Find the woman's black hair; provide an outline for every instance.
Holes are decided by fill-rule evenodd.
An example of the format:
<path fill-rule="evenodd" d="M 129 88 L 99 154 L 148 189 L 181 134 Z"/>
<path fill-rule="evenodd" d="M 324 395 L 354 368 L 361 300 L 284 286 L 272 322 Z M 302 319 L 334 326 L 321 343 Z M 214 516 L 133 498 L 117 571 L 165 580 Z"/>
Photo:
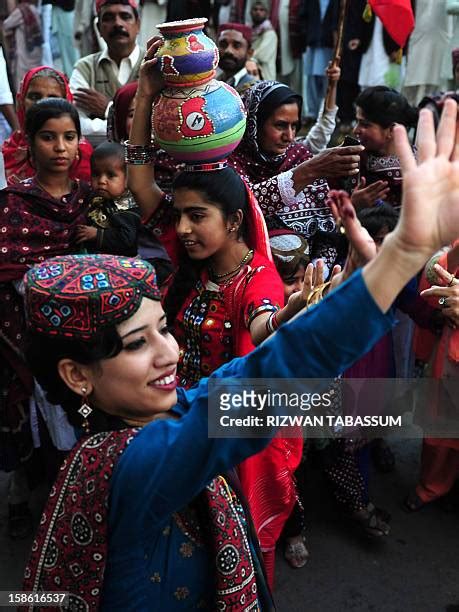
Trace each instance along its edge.
<path fill-rule="evenodd" d="M 387 228 L 389 233 L 394 230 L 398 220 L 398 214 L 391 205 L 384 203 L 380 204 L 380 205 L 360 210 L 358 214 L 358 218 L 362 225 L 368 232 L 372 238 L 375 238 L 380 231 L 384 228 Z"/>
<path fill-rule="evenodd" d="M 81 130 L 80 121 L 77 109 L 73 104 L 62 98 L 48 98 L 39 101 L 32 106 L 26 113 L 24 130 L 30 142 L 33 142 L 36 134 L 48 120 L 60 118 L 64 115 L 68 114 L 73 121 L 79 138 L 81 138 Z"/>
<path fill-rule="evenodd" d="M 114 357 L 119 354 L 123 347 L 121 339 L 115 326 L 110 326 L 97 333 L 89 340 L 83 340 L 67 338 L 51 337 L 31 331 L 27 335 L 26 359 L 32 373 L 45 392 L 48 400 L 54 404 L 60 404 L 66 413 L 70 424 L 76 427 L 81 427 L 82 418 L 77 411 L 81 402 L 81 396 L 77 395 L 67 386 L 58 373 L 58 365 L 59 361 L 66 358 L 71 359 L 83 365 L 96 365 L 100 360 Z M 93 430 L 95 424 L 105 417 L 101 411 L 95 410 L 88 419 Z"/>
<path fill-rule="evenodd" d="M 302 102 L 303 103 L 302 97 L 286 86 L 283 85 L 279 87 L 274 87 L 270 93 L 262 100 L 259 106 L 257 116 L 258 130 L 258 134 L 260 134 L 262 127 L 269 117 L 281 106 L 295 103 L 298 107 L 298 113 L 299 119 L 297 125 L 297 130 L 301 129 Z"/>
<path fill-rule="evenodd" d="M 357 97 L 355 101 L 355 106 L 361 108 L 365 118 L 371 122 L 387 128 L 396 123 L 402 124 L 408 128 L 416 126 L 419 112 L 417 108 L 411 106 L 405 97 L 395 90 L 385 86 L 377 86 L 364 89 Z"/>
<path fill-rule="evenodd" d="M 248 229 L 247 224 L 248 194 L 244 183 L 237 173 L 231 168 L 226 168 L 222 170 L 207 172 L 192 172 L 186 171 L 177 175 L 173 183 L 173 190 L 186 189 L 195 191 L 201 194 L 205 201 L 218 207 L 221 211 L 225 219 L 239 210 L 242 210 L 244 216 L 239 231 L 239 237 L 247 240 Z M 196 283 L 206 262 L 192 260 L 188 255 L 184 253 L 179 262 L 179 266 L 172 283 L 167 293 L 164 306 L 169 325 L 173 325 L 180 310 L 185 300 Z"/>

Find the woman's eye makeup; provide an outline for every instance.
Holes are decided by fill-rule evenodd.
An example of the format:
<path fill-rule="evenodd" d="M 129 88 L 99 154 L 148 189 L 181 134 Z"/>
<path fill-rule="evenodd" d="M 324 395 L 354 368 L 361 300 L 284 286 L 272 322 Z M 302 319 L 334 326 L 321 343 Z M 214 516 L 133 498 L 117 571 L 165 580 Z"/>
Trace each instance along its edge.
<path fill-rule="evenodd" d="M 134 351 L 139 349 L 144 346 L 145 342 L 146 344 L 146 338 L 142 337 L 135 340 L 131 341 L 130 341 L 123 346 L 123 349 L 129 351 Z"/>

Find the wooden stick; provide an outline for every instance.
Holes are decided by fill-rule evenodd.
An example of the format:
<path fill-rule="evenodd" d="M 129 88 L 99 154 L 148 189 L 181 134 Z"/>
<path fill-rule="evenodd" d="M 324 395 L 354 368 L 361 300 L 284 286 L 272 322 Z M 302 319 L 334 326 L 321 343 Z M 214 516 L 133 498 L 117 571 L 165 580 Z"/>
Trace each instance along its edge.
<path fill-rule="evenodd" d="M 337 36 L 333 53 L 332 64 L 336 66 L 339 66 L 341 59 L 343 40 L 344 26 L 345 18 L 348 6 L 348 0 L 341 0 L 339 18 L 338 23 Z M 333 84 L 329 82 L 328 84 L 326 97 L 325 100 L 325 108 L 329 108 L 332 106 L 330 98 L 331 96 Z"/>

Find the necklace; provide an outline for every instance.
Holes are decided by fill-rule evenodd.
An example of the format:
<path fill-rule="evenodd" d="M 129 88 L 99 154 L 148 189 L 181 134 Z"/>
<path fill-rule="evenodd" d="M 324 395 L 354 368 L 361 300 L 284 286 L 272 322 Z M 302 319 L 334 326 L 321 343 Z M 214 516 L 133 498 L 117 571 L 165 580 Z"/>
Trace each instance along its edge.
<path fill-rule="evenodd" d="M 211 266 L 210 271 L 212 277 L 216 280 L 223 280 L 228 278 L 237 273 L 243 265 L 249 261 L 253 255 L 254 251 L 253 249 L 250 249 L 235 268 L 231 271 L 218 274 L 214 272 Z"/>
<path fill-rule="evenodd" d="M 59 199 L 70 193 L 71 193 L 73 184 L 71 180 L 70 185 L 70 186 L 68 190 L 61 196 L 55 196 L 41 183 L 39 179 L 35 175 L 35 181 L 41 189 L 56 199 Z"/>

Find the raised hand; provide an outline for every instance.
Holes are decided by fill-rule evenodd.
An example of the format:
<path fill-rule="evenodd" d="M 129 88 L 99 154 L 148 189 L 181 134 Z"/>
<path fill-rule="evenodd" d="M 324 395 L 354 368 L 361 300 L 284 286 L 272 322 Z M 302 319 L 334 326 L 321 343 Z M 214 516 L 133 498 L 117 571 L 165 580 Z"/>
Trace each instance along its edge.
<path fill-rule="evenodd" d="M 155 97 L 164 87 L 164 81 L 158 65 L 158 60 L 155 55 L 164 42 L 163 38 L 159 36 L 150 38 L 147 44 L 147 51 L 142 62 L 139 73 L 138 96 Z"/>
<path fill-rule="evenodd" d="M 339 227 L 343 228 L 349 242 L 349 252 L 343 272 L 343 280 L 358 268 L 362 267 L 376 255 L 377 250 L 374 241 L 367 231 L 361 224 L 357 217 L 356 213 L 349 196 L 347 192 L 343 191 L 331 190 L 329 194 L 328 204 Z"/>
<path fill-rule="evenodd" d="M 328 290 L 330 284 L 334 282 L 333 286 L 336 286 L 336 278 L 341 272 L 341 267 L 336 264 L 333 269 L 328 282 L 324 282 L 324 263 L 322 259 L 318 259 L 315 263 L 309 263 L 306 268 L 304 276 L 303 285 L 302 289 L 294 293 L 289 297 L 287 305 L 285 308 L 285 316 L 280 318 L 285 321 L 290 319 L 305 307 L 309 307 L 317 303 L 322 299 L 324 291 Z"/>
<path fill-rule="evenodd" d="M 433 116 L 428 109 L 421 110 L 418 126 L 418 164 L 415 158 L 404 127 L 396 125 L 394 132 L 396 151 L 400 159 L 403 178 L 403 193 L 400 220 L 394 232 L 387 237 L 400 251 L 401 256 L 415 258 L 420 268 L 431 254 L 443 246 L 451 243 L 459 234 L 459 148 L 457 124 L 457 103 L 449 98 L 445 103 L 438 129 L 435 135 Z"/>
<path fill-rule="evenodd" d="M 362 177 L 357 187 L 353 192 L 351 196 L 351 200 L 354 207 L 358 210 L 365 208 L 374 206 L 377 200 L 385 200 L 390 191 L 387 181 L 379 180 L 367 186 L 366 185 L 366 179 Z"/>

